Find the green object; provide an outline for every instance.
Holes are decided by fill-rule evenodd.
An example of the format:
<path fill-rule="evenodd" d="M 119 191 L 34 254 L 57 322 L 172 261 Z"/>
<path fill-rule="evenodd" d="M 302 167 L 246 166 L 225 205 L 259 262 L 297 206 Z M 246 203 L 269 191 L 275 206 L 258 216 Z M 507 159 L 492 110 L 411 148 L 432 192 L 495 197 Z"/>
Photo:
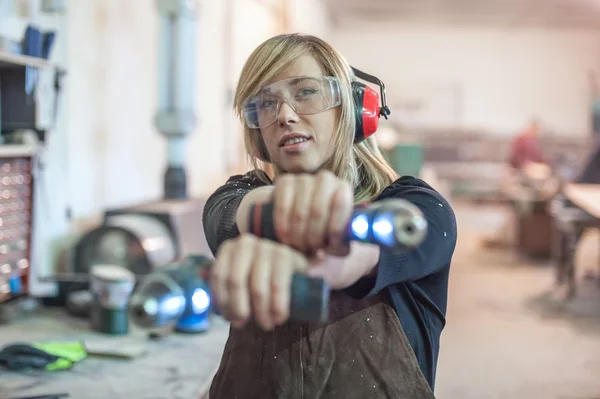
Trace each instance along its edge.
<path fill-rule="evenodd" d="M 52 371 L 70 369 L 76 363 L 86 358 L 88 354 L 82 342 L 33 342 L 35 343 L 25 344 L 19 343 L 6 346 L 0 352 L 0 365 L 12 370 L 41 369 L 48 371 Z"/>
<path fill-rule="evenodd" d="M 87 358 L 87 353 L 82 342 L 46 342 L 42 343 L 31 343 L 32 346 L 59 358 L 56 361 L 47 365 L 45 370 L 50 371 L 66 369 L 71 368 L 73 364 Z"/>
<path fill-rule="evenodd" d="M 389 161 L 396 172 L 401 176 L 406 175 L 418 177 L 420 176 L 424 160 L 424 151 L 423 146 L 419 143 L 414 143 L 404 143 L 396 145 L 390 152 L 389 157 Z"/>

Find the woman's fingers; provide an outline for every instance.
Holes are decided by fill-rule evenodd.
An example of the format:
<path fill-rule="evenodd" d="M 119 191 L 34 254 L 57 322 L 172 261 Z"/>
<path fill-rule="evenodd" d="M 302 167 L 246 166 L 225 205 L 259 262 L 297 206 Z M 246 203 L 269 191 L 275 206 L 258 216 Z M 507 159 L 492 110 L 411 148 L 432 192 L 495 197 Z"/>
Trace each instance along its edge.
<path fill-rule="evenodd" d="M 281 177 L 275 182 L 274 199 L 274 216 L 275 230 L 279 241 L 305 253 L 313 253 L 317 250 L 326 247 L 339 252 L 347 247 L 344 242 L 344 235 L 352 213 L 353 203 L 353 190 L 349 184 L 341 180 L 328 171 L 322 171 L 314 175 L 307 174 L 293 175 L 289 174 Z"/>
<path fill-rule="evenodd" d="M 291 225 L 290 226 L 290 234 L 288 237 L 288 242 L 284 243 L 304 252 L 308 248 L 306 241 L 306 232 L 309 226 L 310 218 L 311 203 L 313 199 L 314 185 L 314 177 L 310 175 L 300 175 L 295 179 L 294 192 L 294 201 L 290 216 Z"/>
<path fill-rule="evenodd" d="M 328 246 L 335 250 L 347 247 L 344 241 L 347 227 L 352 215 L 353 209 L 353 194 L 352 189 L 349 184 L 343 182 L 337 186 L 330 203 L 330 213 L 329 223 L 327 227 Z"/>
<path fill-rule="evenodd" d="M 295 177 L 290 175 L 284 175 L 277 179 L 273 195 L 274 205 L 274 215 L 275 232 L 279 241 L 289 245 L 289 238 L 291 226 L 291 211 L 293 207 L 295 190 L 294 192 Z"/>
<path fill-rule="evenodd" d="M 256 238 L 248 234 L 244 234 L 240 238 L 234 252 L 228 257 L 229 265 L 227 268 L 228 275 L 226 280 L 228 308 L 228 317 L 234 327 L 241 327 L 245 325 L 250 317 L 250 302 L 248 286 L 248 282 L 250 271 L 253 266 L 255 255 Z"/>
<path fill-rule="evenodd" d="M 272 272 L 270 284 L 271 292 L 270 314 L 274 325 L 280 325 L 289 319 L 289 309 L 291 301 L 291 289 L 292 275 L 293 271 L 292 267 L 288 267 L 285 258 L 287 250 L 280 247 L 276 250 L 278 257 L 281 261 L 274 260 L 274 264 L 272 266 Z"/>
<path fill-rule="evenodd" d="M 330 222 L 331 212 L 330 213 L 332 199 L 336 189 L 337 182 L 335 176 L 329 172 L 321 172 L 313 180 L 314 188 L 312 194 L 312 200 L 310 204 L 309 217 L 305 234 L 305 241 L 312 252 L 322 248 L 327 242 L 327 227 Z"/>
<path fill-rule="evenodd" d="M 289 309 L 291 301 L 291 286 L 293 274 L 297 272 L 306 272 L 309 264 L 308 259 L 299 252 L 287 246 L 247 234 L 232 240 L 226 241 L 221 247 L 211 271 L 211 287 L 213 300 L 225 319 L 230 321 L 234 327 L 240 328 L 246 325 L 251 316 L 263 330 L 271 330 L 277 325 L 285 323 L 289 318 Z"/>
<path fill-rule="evenodd" d="M 228 307 L 228 294 L 226 282 L 230 273 L 229 268 L 231 258 L 237 243 L 236 240 L 226 240 L 220 247 L 216 256 L 216 260 L 211 269 L 210 274 L 211 296 L 218 311 L 227 319 Z"/>
<path fill-rule="evenodd" d="M 250 286 L 251 303 L 253 315 L 256 322 L 263 330 L 271 330 L 274 326 L 271 316 L 270 306 L 271 300 L 271 276 L 273 272 L 273 244 L 264 241 L 257 249 L 249 282 Z"/>

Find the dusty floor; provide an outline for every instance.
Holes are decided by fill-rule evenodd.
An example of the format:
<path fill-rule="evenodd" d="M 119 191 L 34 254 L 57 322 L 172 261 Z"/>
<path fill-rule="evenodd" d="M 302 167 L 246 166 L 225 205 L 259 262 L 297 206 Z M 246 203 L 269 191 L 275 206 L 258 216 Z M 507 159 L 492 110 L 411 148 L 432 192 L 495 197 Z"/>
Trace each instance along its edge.
<path fill-rule="evenodd" d="M 591 282 L 583 282 L 578 298 L 566 305 L 555 304 L 547 295 L 553 284 L 553 270 L 546 265 L 531 265 L 504 251 L 483 250 L 479 244 L 481 234 L 493 234 L 494 230 L 501 227 L 504 213 L 500 210 L 455 203 L 459 226 L 459 243 L 454 260 L 449 295 L 448 322 L 443 334 L 438 370 L 436 396 L 440 399 L 600 399 L 600 289 Z M 580 273 L 587 269 L 598 270 L 594 262 L 598 259 L 598 236 L 593 231 L 585 236 L 577 256 Z"/>
<path fill-rule="evenodd" d="M 577 299 L 567 305 L 557 305 L 546 298 L 553 281 L 552 269 L 544 265 L 531 265 L 504 251 L 482 250 L 479 239 L 502 226 L 503 214 L 500 210 L 455 203 L 459 226 L 459 242 L 452 270 L 447 326 L 443 334 L 435 397 L 444 399 L 600 399 L 600 289 L 591 282 L 585 282 Z M 137 399 L 196 399 L 215 367 L 227 334 L 227 325 L 219 323 L 208 334 L 200 336 L 174 336 L 160 343 L 146 343 L 148 354 L 131 362 L 88 358 L 73 371 L 56 374 L 40 373 L 27 375 L 0 371 L 0 399 L 53 392 L 71 392 L 71 398 L 96 399 L 118 398 Z M 0 345 L 19 340 L 54 339 L 70 337 L 74 339 L 100 339 L 89 331 L 86 324 L 52 312 L 40 320 L 32 319 L 13 325 L 0 327 Z M 578 254 L 579 269 L 596 268 L 600 239 L 593 233 L 587 235 Z M 130 344 L 145 342 L 138 334 L 123 339 Z"/>

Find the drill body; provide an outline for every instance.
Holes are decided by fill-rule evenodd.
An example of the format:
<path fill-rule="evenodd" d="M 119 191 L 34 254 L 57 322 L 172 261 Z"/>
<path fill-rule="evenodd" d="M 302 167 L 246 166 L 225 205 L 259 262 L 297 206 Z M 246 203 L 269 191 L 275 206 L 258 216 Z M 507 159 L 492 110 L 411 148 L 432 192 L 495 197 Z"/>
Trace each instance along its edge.
<path fill-rule="evenodd" d="M 204 332 L 210 327 L 210 314 L 211 310 L 210 289 L 208 282 L 208 271 L 213 261 L 201 255 L 190 255 L 182 260 L 168 265 L 148 275 L 136 288 L 130 300 L 129 312 L 132 322 L 139 327 L 149 329 L 173 327 L 180 332 Z"/>

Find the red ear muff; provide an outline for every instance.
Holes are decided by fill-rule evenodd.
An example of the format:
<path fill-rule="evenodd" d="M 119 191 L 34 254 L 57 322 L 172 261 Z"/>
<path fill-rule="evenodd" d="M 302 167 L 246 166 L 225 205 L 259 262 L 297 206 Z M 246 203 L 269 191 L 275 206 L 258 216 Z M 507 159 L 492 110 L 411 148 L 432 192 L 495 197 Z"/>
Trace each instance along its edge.
<path fill-rule="evenodd" d="M 354 142 L 357 143 L 362 141 L 372 135 L 377 131 L 380 116 L 379 97 L 378 93 L 368 86 L 359 82 L 352 82 L 352 87 L 355 109 L 355 114 L 356 124 Z"/>
<path fill-rule="evenodd" d="M 355 76 L 369 82 L 379 85 L 381 93 L 381 108 L 379 104 L 380 97 L 377 92 L 369 86 L 357 81 L 352 82 L 352 89 L 355 111 L 355 118 L 356 126 L 355 130 L 354 143 L 358 143 L 369 137 L 377 131 L 379 119 L 382 115 L 387 119 L 391 112 L 390 108 L 387 106 L 385 96 L 385 85 L 378 78 L 374 77 L 352 67 Z"/>

